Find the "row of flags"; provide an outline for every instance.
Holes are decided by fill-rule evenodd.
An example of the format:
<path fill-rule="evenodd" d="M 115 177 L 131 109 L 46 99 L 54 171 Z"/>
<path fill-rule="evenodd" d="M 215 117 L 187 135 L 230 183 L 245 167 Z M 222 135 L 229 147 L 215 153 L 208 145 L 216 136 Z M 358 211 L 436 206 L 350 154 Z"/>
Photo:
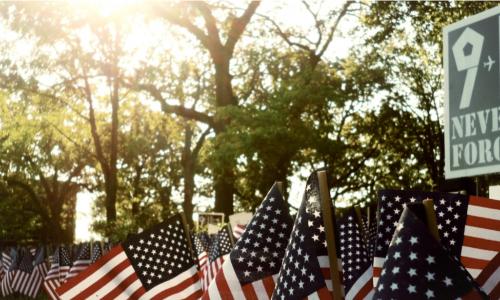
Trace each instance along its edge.
<path fill-rule="evenodd" d="M 18 294 L 33 298 L 36 298 L 43 289 L 50 298 L 56 299 L 57 295 L 55 291 L 60 285 L 76 275 L 85 268 L 99 259 L 109 246 L 106 243 L 104 246 L 99 243 L 84 243 L 79 245 L 67 246 L 62 245 L 56 248 L 55 252 L 47 257 L 45 247 L 33 248 L 12 248 L 1 251 L 0 270 L 0 296 L 5 297 Z"/>
<path fill-rule="evenodd" d="M 93 249 L 82 247 L 79 257 L 72 262 L 68 250 L 61 246 L 51 258 L 50 267 L 44 276 L 34 276 L 40 273 L 33 262 L 39 253 L 33 253 L 25 260 L 2 252 L 2 265 L 17 260 L 18 267 L 2 268 L 0 287 L 3 294 L 4 287 L 18 290 L 27 282 L 41 282 L 51 299 L 306 299 L 402 299 L 475 299 L 500 299 L 500 214 L 499 200 L 454 194 L 388 190 L 380 192 L 377 207 L 365 213 L 355 208 L 335 209 L 315 171 L 308 179 L 302 202 L 295 216 L 291 216 L 288 205 L 276 184 L 270 190 L 247 225 L 235 229 L 225 225 L 217 234 L 210 236 L 206 232 L 190 233 L 181 215 L 177 214 L 154 227 L 132 236 L 106 253 L 94 256 Z M 431 233 L 424 207 L 421 203 L 427 199 L 433 200 L 439 238 Z"/>

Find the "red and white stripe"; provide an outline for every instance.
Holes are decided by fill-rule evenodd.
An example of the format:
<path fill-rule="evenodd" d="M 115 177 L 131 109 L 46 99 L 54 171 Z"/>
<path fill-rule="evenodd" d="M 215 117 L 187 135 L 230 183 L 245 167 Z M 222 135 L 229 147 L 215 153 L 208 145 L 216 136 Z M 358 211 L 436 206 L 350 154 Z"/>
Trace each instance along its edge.
<path fill-rule="evenodd" d="M 13 283 L 13 289 L 21 294 L 32 298 L 36 298 L 40 289 L 42 283 L 47 272 L 47 268 L 44 262 L 36 266 L 31 273 L 23 272 L 19 271 Z"/>
<path fill-rule="evenodd" d="M 56 290 L 62 299 L 85 299 L 89 298 L 94 299 L 198 299 L 201 295 L 201 288 L 196 266 L 190 268 L 172 279 L 162 283 L 147 291 L 142 285 L 125 253 L 120 245 L 110 250 L 106 255 Z"/>
<path fill-rule="evenodd" d="M 56 294 L 56 289 L 60 286 L 59 275 L 59 264 L 53 262 L 53 258 L 51 256 L 50 258 L 51 262 L 51 266 L 45 277 L 43 284 L 43 287 L 47 295 L 53 300 L 55 300 L 59 299 L 57 292 Z"/>
<path fill-rule="evenodd" d="M 230 258 L 223 263 L 221 270 L 217 274 L 215 278 L 211 283 L 207 290 L 202 297 L 203 300 L 226 299 L 254 299 L 265 300 L 271 298 L 277 279 L 277 274 L 243 285 L 239 281 L 235 272 L 235 271 Z"/>
<path fill-rule="evenodd" d="M 202 290 L 205 291 L 209 288 L 209 286 L 213 279 L 214 279 L 221 268 L 225 260 L 228 256 L 228 254 L 218 258 L 212 262 L 208 262 L 202 271 L 203 274 L 201 282 L 202 286 Z"/>
<path fill-rule="evenodd" d="M 4 276 L 0 284 L 0 291 L 2 296 L 7 296 L 13 293 L 12 283 L 15 279 L 17 271 L 16 273 L 15 269 L 14 271 L 7 271 Z"/>
<path fill-rule="evenodd" d="M 318 262 L 321 269 L 322 274 L 325 281 L 326 286 L 329 292 L 333 292 L 333 284 L 330 271 L 330 266 L 329 257 L 327 256 L 318 256 Z M 342 270 L 342 264 L 341 259 L 337 259 L 337 270 Z M 341 294 L 345 296 L 343 284 L 341 282 L 341 290 L 342 288 Z M 339 271 L 339 278 L 342 279 L 342 273 L 343 272 Z"/>
<path fill-rule="evenodd" d="M 482 290 L 492 299 L 500 299 L 500 251 L 495 257 L 484 269 L 476 279 L 477 283 L 480 285 Z"/>
<path fill-rule="evenodd" d="M 236 225 L 233 229 L 233 235 L 236 241 L 241 237 L 245 230 L 246 226 L 247 225 L 237 224 Z"/>
<path fill-rule="evenodd" d="M 356 300 L 367 299 L 372 299 L 374 294 L 373 279 L 372 280 L 373 275 L 373 271 L 372 267 L 368 267 L 365 271 L 358 279 L 348 292 L 345 297 L 346 300 L 350 300 L 352 299 Z"/>
<path fill-rule="evenodd" d="M 500 200 L 497 200 L 474 196 L 470 196 L 464 235 L 464 240 L 461 252 L 461 262 L 473 277 L 477 278 L 480 273 L 497 254 L 500 250 Z"/>
<path fill-rule="evenodd" d="M 205 267 L 207 263 L 208 259 L 208 255 L 206 251 L 202 251 L 202 252 L 198 254 L 198 261 L 200 268 L 200 270 L 203 270 Z"/>
<path fill-rule="evenodd" d="M 376 287 L 380 276 L 381 274 L 382 268 L 385 261 L 385 258 L 379 257 L 374 257 L 373 264 L 373 286 Z"/>

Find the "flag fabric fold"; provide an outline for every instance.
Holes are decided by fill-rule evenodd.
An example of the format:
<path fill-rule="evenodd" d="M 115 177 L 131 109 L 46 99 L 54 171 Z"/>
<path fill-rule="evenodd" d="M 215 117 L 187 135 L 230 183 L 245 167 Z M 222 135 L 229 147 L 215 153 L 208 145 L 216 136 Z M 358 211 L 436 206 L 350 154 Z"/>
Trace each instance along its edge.
<path fill-rule="evenodd" d="M 476 279 L 477 283 L 480 285 L 482 290 L 492 299 L 500 299 L 500 252 L 498 252 L 494 259 L 487 265 Z"/>
<path fill-rule="evenodd" d="M 278 277 L 276 286 L 271 299 L 302 299 L 306 298 L 315 299 L 331 299 L 331 292 L 333 289 L 330 273 L 331 262 L 328 255 L 327 246 L 318 179 L 316 171 L 309 176 L 301 205 L 298 211 Z M 340 260 L 333 263 L 337 271 L 341 269 L 341 265 Z"/>
<path fill-rule="evenodd" d="M 454 257 L 460 258 L 461 250 L 464 237 L 464 231 L 467 212 L 468 200 L 467 196 L 459 194 L 455 194 L 435 192 L 425 192 L 401 190 L 383 190 L 379 192 L 379 198 L 378 211 L 379 215 L 376 240 L 375 253 L 373 261 L 374 279 L 374 285 L 376 285 L 383 264 L 386 256 L 389 245 L 405 205 L 411 203 L 420 203 L 426 199 L 433 199 L 434 206 L 441 243 Z"/>
<path fill-rule="evenodd" d="M 338 222 L 339 234 L 340 255 L 342 260 L 343 280 L 346 300 L 357 299 L 371 299 L 373 295 L 373 272 L 368 247 L 363 238 L 363 233 L 357 221 L 354 209 L 350 209 Z"/>
<path fill-rule="evenodd" d="M 421 215 L 425 216 L 423 204 L 407 204 L 397 225 L 392 239 L 387 250 L 387 254 L 375 292 L 374 299 L 456 299 L 460 297 L 464 299 L 486 299 L 486 295 L 481 292 L 470 275 L 455 257 L 442 247 L 430 233 Z"/>
<path fill-rule="evenodd" d="M 243 234 L 236 244 L 209 287 L 202 299 L 270 299 L 274 290 L 275 280 L 279 271 L 293 224 L 293 220 L 289 214 L 288 207 L 275 183 L 255 213 Z"/>

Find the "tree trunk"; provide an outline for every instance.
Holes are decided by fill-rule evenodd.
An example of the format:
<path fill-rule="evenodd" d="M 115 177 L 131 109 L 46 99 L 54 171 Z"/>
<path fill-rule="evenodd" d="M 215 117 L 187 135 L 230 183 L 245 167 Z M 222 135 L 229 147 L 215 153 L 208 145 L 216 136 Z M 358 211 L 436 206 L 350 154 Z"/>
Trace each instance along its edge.
<path fill-rule="evenodd" d="M 195 187 L 194 178 L 195 175 L 193 163 L 191 160 L 187 165 L 183 166 L 184 170 L 183 169 L 184 177 L 184 196 L 183 209 L 186 216 L 187 221 L 190 227 L 194 225 L 192 216 L 194 207 L 192 202 L 193 202 L 194 191 Z"/>
<path fill-rule="evenodd" d="M 225 214 L 225 219 L 227 220 L 229 215 L 233 214 L 233 204 L 235 189 L 234 184 L 234 180 L 233 165 L 227 165 L 215 178 L 214 182 L 215 192 L 215 212 L 221 212 Z"/>

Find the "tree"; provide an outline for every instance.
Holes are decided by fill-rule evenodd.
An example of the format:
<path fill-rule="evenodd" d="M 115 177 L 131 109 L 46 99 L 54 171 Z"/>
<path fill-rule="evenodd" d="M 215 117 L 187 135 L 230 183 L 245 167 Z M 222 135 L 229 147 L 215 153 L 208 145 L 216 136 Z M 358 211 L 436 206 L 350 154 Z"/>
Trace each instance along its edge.
<path fill-rule="evenodd" d="M 214 105 L 215 115 L 200 112 L 192 108 L 187 108 L 182 105 L 176 105 L 168 104 L 160 89 L 152 83 L 141 83 L 136 87 L 147 92 L 162 104 L 162 109 L 167 113 L 174 113 L 189 119 L 204 123 L 215 130 L 216 135 L 223 133 L 231 122 L 230 118 L 218 118 L 218 109 L 225 107 L 238 105 L 238 98 L 234 95 L 230 65 L 237 44 L 260 3 L 259 1 L 251 1 L 240 17 L 235 17 L 231 10 L 228 17 L 219 26 L 213 11 L 217 8 L 205 2 L 183 2 L 171 4 L 158 4 L 153 8 L 159 18 L 164 18 L 170 22 L 185 29 L 196 38 L 203 47 L 209 53 L 214 70 L 215 101 Z M 235 162 L 229 157 L 224 164 L 220 164 L 213 170 L 215 197 L 215 210 L 222 212 L 227 216 L 233 213 L 233 197 L 235 192 L 234 183 L 234 168 Z M 198 16 L 204 21 L 204 28 L 196 25 L 195 20 Z M 219 143 L 214 143 L 216 152 Z M 221 39 L 225 35 L 225 42 Z"/>
<path fill-rule="evenodd" d="M 2 215 L 2 239 L 13 240 L 20 243 L 24 240 L 48 243 L 72 242 L 74 233 L 74 221 L 76 202 L 76 194 L 83 186 L 84 169 L 89 163 L 91 158 L 86 154 L 85 143 L 86 136 L 76 124 L 68 124 L 65 118 L 69 115 L 68 111 L 50 99 L 39 97 L 19 97 L 3 95 L 1 99 L 0 114 L 2 122 L 2 143 L 0 147 L 0 175 L 4 181 L 2 188 L 4 194 L 0 208 Z M 79 135 L 81 144 L 70 141 L 65 136 Z"/>

